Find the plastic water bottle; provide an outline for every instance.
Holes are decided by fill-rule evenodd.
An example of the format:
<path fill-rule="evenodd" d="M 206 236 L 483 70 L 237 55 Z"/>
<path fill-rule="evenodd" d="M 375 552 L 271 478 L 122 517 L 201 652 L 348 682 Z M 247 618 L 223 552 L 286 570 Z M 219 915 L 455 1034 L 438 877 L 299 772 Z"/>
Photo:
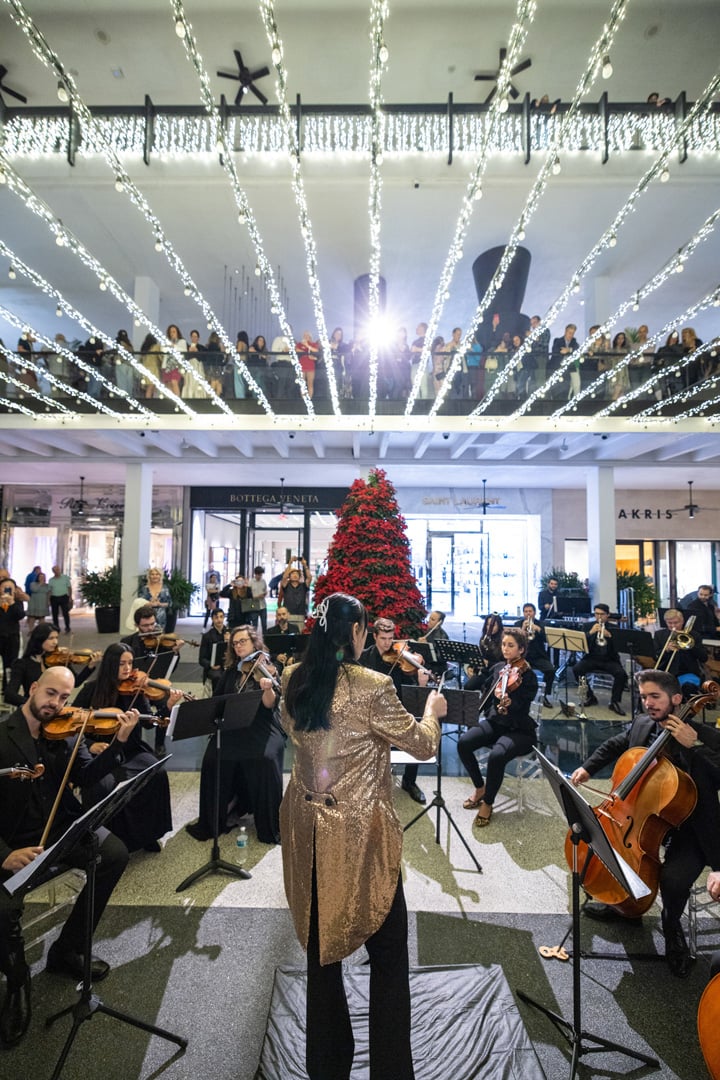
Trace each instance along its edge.
<path fill-rule="evenodd" d="M 237 861 L 239 865 L 243 865 L 246 861 L 248 840 L 247 830 L 245 826 L 241 826 L 240 831 L 237 836 L 236 845 L 237 843 Z"/>

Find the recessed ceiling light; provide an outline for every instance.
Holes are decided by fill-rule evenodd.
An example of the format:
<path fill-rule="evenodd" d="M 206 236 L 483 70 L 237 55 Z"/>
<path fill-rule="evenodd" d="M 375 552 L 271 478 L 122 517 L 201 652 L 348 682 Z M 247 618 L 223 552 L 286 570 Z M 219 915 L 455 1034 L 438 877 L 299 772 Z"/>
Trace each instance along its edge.
<path fill-rule="evenodd" d="M 116 79 L 124 79 L 124 73 L 121 67 L 111 69 L 112 76 Z"/>

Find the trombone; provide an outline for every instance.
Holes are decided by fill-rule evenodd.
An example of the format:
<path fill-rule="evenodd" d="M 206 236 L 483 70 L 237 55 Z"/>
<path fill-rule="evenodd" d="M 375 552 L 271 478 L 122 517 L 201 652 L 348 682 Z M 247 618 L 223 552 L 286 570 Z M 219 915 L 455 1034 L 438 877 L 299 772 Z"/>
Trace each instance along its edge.
<path fill-rule="evenodd" d="M 695 645 L 695 641 L 693 636 L 690 632 L 697 616 L 693 615 L 688 618 L 686 625 L 683 630 L 671 630 L 667 639 L 664 644 L 655 666 L 657 670 L 662 670 L 669 672 L 676 654 L 676 650 L 691 650 Z M 664 667 L 662 666 L 665 654 L 671 644 L 675 647 L 670 650 Z"/>

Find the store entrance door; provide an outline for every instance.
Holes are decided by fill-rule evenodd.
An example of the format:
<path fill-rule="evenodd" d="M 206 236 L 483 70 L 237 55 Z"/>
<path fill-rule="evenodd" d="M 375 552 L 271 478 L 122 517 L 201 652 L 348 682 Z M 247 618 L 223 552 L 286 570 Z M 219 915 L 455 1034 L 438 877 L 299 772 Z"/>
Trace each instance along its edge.
<path fill-rule="evenodd" d="M 440 610 L 456 618 L 465 619 L 479 616 L 486 610 L 489 603 L 489 535 L 480 532 L 464 533 L 437 533 L 429 532 L 427 558 L 428 571 L 427 598 L 428 608 Z"/>

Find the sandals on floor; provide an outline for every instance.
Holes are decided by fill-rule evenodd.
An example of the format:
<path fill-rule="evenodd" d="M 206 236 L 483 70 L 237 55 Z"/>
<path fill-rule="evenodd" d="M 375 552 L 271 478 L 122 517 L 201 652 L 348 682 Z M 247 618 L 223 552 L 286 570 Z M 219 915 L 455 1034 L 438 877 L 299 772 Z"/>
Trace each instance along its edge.
<path fill-rule="evenodd" d="M 490 823 L 492 815 L 493 806 L 489 806 L 490 813 L 486 816 L 481 815 L 479 810 L 474 820 L 474 825 L 481 827 L 487 827 Z M 484 806 L 488 805 L 481 800 Z"/>

